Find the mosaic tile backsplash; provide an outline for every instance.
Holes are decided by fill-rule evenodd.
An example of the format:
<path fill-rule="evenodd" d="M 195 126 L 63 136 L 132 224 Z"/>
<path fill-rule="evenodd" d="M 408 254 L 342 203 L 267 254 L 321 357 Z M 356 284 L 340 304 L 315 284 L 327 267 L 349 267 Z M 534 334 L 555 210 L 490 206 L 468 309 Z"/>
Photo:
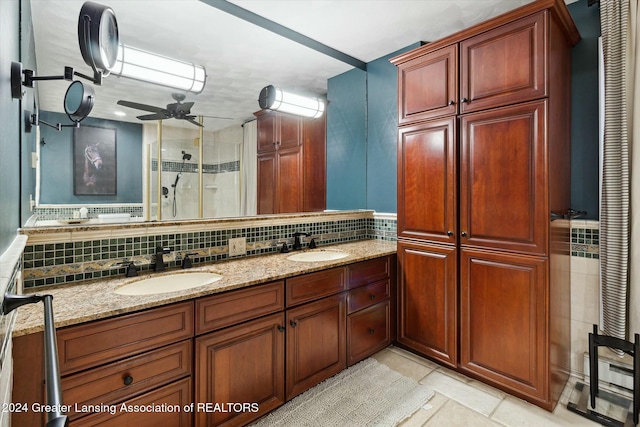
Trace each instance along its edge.
<path fill-rule="evenodd" d="M 396 240 L 396 219 L 361 218 L 298 224 L 293 224 L 209 231 L 113 238 L 106 238 L 78 241 L 27 245 L 24 251 L 24 287 L 29 288 L 124 275 L 125 267 L 119 264 L 126 260 L 134 261 L 141 272 L 149 270 L 157 247 L 172 248 L 171 253 L 163 257 L 169 268 L 180 266 L 184 255 L 189 254 L 194 265 L 228 259 L 228 239 L 238 237 L 246 237 L 247 256 L 271 253 L 280 251 L 284 242 L 291 246 L 293 232 L 303 232 L 311 234 L 319 246 L 366 239 Z M 303 238 L 303 248 L 309 245 L 309 238 Z"/>
<path fill-rule="evenodd" d="M 594 221 L 583 221 L 584 224 L 580 223 L 576 224 L 572 223 L 571 230 L 571 255 L 578 257 L 595 259 L 599 259 L 599 232 L 598 223 Z"/>
<path fill-rule="evenodd" d="M 27 245 L 23 253 L 24 287 L 29 288 L 124 275 L 125 267 L 119 264 L 126 260 L 134 261 L 141 272 L 148 271 L 153 260 L 156 247 L 172 248 L 171 253 L 163 258 L 169 267 L 179 267 L 185 254 L 189 254 L 195 265 L 228 259 L 228 239 L 238 237 L 246 237 L 247 257 L 280 251 L 283 243 L 292 244 L 294 231 L 310 233 L 319 246 L 366 239 L 396 240 L 397 226 L 395 217 L 389 215 L 305 223 L 298 223 L 218 230 L 111 238 L 100 238 L 67 242 L 57 242 Z M 571 224 L 571 256 L 599 259 L 599 236 L 598 223 L 594 221 L 578 221 Z M 304 238 L 303 247 L 308 247 L 309 239 Z"/>

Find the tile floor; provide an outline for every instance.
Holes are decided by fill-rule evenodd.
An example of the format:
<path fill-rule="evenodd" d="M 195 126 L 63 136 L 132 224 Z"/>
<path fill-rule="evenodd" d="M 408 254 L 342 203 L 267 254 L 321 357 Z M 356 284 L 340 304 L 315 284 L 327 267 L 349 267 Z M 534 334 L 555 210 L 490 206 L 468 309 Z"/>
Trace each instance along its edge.
<path fill-rule="evenodd" d="M 435 426 L 452 427 L 501 427 L 596 426 L 600 425 L 565 409 L 567 400 L 577 378 L 571 377 L 561 399 L 553 413 L 548 412 L 499 390 L 464 376 L 397 347 L 390 347 L 372 356 L 379 362 L 434 389 L 435 395 L 420 409 L 409 418 L 400 424 L 401 427 Z"/>

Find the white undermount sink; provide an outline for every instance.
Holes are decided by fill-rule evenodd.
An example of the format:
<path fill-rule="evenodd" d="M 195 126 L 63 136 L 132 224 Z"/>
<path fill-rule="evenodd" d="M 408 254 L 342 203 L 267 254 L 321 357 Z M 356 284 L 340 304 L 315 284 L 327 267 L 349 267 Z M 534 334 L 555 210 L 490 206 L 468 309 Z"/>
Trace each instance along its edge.
<path fill-rule="evenodd" d="M 148 295 L 172 292 L 185 290 L 213 283 L 221 279 L 223 277 L 215 272 L 201 271 L 194 271 L 192 272 L 183 272 L 153 276 L 152 275 L 145 278 L 135 279 L 116 289 L 114 292 L 121 295 Z"/>
<path fill-rule="evenodd" d="M 349 254 L 345 252 L 337 250 L 313 250 L 311 251 L 301 252 L 288 256 L 287 259 L 292 261 L 305 262 L 315 262 L 328 261 L 335 260 L 347 257 Z"/>

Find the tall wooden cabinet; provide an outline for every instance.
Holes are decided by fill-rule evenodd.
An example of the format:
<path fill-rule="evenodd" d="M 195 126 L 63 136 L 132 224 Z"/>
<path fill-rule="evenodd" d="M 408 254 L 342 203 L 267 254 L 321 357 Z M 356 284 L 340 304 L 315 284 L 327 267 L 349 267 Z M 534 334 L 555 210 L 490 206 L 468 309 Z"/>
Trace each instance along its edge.
<path fill-rule="evenodd" d="M 570 339 L 570 285 L 567 274 L 556 273 L 569 270 L 568 233 L 556 232 L 567 223 L 552 220 L 551 212 L 564 214 L 570 207 L 570 73 L 571 48 L 580 37 L 562 0 L 539 0 L 511 12 L 391 59 L 398 68 L 398 259 L 399 343 L 446 365 L 519 396 L 551 411 L 568 376 Z"/>
<path fill-rule="evenodd" d="M 307 119 L 291 115 L 263 110 L 256 113 L 258 134 L 257 156 L 257 214 L 264 214 L 302 212 L 324 210 L 326 206 L 326 165 L 325 118 Z"/>

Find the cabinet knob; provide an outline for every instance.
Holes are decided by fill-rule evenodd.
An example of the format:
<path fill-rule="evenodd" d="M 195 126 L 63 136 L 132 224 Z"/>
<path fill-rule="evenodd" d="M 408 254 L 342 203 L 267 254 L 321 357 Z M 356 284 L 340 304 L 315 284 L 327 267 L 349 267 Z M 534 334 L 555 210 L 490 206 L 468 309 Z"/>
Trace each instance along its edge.
<path fill-rule="evenodd" d="M 448 103 L 449 106 L 451 106 L 455 104 L 455 101 L 454 100 L 450 100 Z"/>
<path fill-rule="evenodd" d="M 375 294 L 370 294 L 370 297 L 369 295 L 370 300 L 374 300 L 376 298 Z"/>
<path fill-rule="evenodd" d="M 453 236 L 454 232 L 453 234 L 453 231 L 449 230 L 448 232 L 447 230 L 447 235 L 449 236 Z"/>
<path fill-rule="evenodd" d="M 298 323 L 296 322 L 298 321 L 292 320 L 290 322 L 291 327 L 296 327 Z"/>
<path fill-rule="evenodd" d="M 469 100 L 465 97 L 464 97 L 459 101 L 462 103 L 467 103 L 468 101 Z"/>
<path fill-rule="evenodd" d="M 369 328 L 368 330 L 369 334 L 374 334 L 375 332 L 376 331 L 372 328 Z"/>
<path fill-rule="evenodd" d="M 278 331 L 283 332 L 284 332 L 286 328 L 284 327 L 286 326 L 278 325 L 277 327 Z"/>
<path fill-rule="evenodd" d="M 467 235 L 468 234 L 464 231 L 462 231 L 461 234 L 462 237 L 466 237 Z"/>
<path fill-rule="evenodd" d="M 124 375 L 123 382 L 125 386 L 127 386 L 131 385 L 133 382 L 133 377 L 130 375 L 126 375 L 125 377 Z"/>

